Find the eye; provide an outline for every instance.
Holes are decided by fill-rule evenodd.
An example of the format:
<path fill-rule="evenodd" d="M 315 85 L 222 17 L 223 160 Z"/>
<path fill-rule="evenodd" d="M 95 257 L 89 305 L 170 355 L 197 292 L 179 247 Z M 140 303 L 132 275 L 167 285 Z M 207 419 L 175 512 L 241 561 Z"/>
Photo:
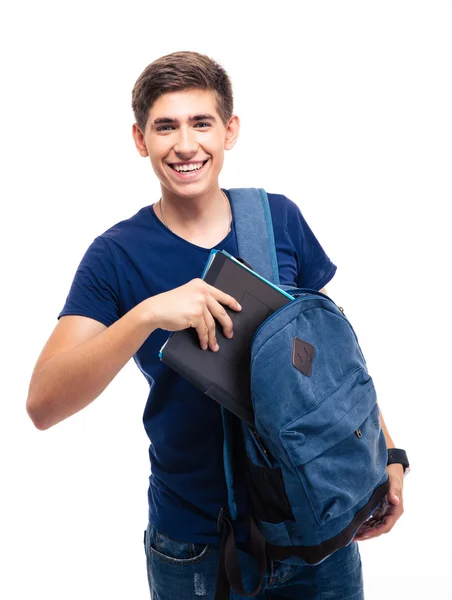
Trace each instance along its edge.
<path fill-rule="evenodd" d="M 170 125 L 161 125 L 163 126 L 158 126 L 155 130 L 159 132 L 162 131 L 167 131 L 171 129 L 174 129 L 174 127 Z M 197 122 L 196 124 L 195 122 L 195 127 L 202 128 L 207 128 L 211 127 L 211 124 L 207 122 Z M 197 127 L 199 126 L 206 126 L 204 127 Z"/>

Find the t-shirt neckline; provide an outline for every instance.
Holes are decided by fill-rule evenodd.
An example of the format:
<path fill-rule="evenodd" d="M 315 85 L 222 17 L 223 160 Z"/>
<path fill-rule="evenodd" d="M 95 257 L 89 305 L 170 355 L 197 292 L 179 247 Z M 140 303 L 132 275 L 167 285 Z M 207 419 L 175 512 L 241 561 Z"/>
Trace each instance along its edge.
<path fill-rule="evenodd" d="M 192 243 L 187 240 L 176 234 L 166 227 L 162 221 L 157 217 L 153 208 L 154 204 L 150 205 L 148 207 L 153 217 L 158 224 L 168 235 L 172 236 L 181 242 L 191 247 L 204 252 L 210 253 L 212 249 L 220 247 L 224 245 L 229 239 L 232 235 L 234 230 L 234 226 L 235 220 L 234 215 L 234 211 L 230 197 L 229 193 L 226 189 L 220 188 L 225 192 L 229 200 L 231 206 L 232 218 L 231 229 L 228 233 L 224 239 L 217 243 L 214 247 L 210 248 L 202 247 Z"/>

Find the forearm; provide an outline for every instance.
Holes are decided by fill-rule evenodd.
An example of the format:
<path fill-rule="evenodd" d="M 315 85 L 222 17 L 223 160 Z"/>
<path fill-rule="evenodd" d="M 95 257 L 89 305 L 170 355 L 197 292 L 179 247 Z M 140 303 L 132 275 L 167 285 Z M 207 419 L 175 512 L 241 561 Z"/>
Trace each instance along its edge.
<path fill-rule="evenodd" d="M 397 476 L 401 483 L 401 485 L 403 488 L 404 470 L 403 466 L 399 463 L 393 463 L 386 467 L 387 472 L 391 475 Z M 380 421 L 385 438 L 387 449 L 396 447 L 389 433 L 384 420 L 381 410 L 380 411 Z"/>
<path fill-rule="evenodd" d="M 390 435 L 385 423 L 380 407 L 379 406 L 380 411 L 379 415 L 380 421 L 385 438 L 386 442 L 387 448 L 392 448 L 396 447 Z"/>
<path fill-rule="evenodd" d="M 27 402 L 27 411 L 36 426 L 40 429 L 46 429 L 54 425 L 81 410 L 97 398 L 148 337 L 157 328 L 148 314 L 146 300 L 133 309 L 112 325 L 91 339 L 70 349 L 55 355 L 44 363 L 32 375 Z"/>

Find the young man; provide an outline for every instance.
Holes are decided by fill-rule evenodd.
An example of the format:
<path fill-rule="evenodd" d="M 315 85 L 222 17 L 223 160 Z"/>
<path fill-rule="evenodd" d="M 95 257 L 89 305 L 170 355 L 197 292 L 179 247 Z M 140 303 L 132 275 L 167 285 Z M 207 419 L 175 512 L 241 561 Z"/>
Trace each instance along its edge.
<path fill-rule="evenodd" d="M 194 52 L 177 52 L 158 59 L 146 68 L 134 86 L 132 104 L 136 121 L 132 133 L 140 156 L 148 157 L 161 185 L 161 199 L 96 238 L 83 257 L 56 327 L 40 355 L 31 380 L 26 409 L 38 429 L 47 429 L 93 402 L 132 356 L 151 386 L 143 421 L 151 443 L 149 452 L 152 472 L 149 488 L 149 523 L 144 537 L 151 597 L 155 600 L 213 598 L 217 571 L 219 538 L 217 519 L 220 507 L 226 504 L 226 488 L 223 469 L 221 407 L 159 361 L 158 352 L 171 331 L 194 327 L 204 350 L 216 352 L 215 319 L 220 323 L 227 337 L 233 336 L 232 323 L 223 306 L 240 311 L 237 301 L 199 279 L 212 248 L 224 249 L 237 257 L 234 217 L 227 191 L 218 187 L 225 151 L 233 148 L 239 135 L 239 118 L 234 114 L 231 82 L 222 67 L 207 57 Z M 325 592 L 332 598 L 363 598 L 361 562 L 356 540 L 316 566 L 296 566 L 270 561 L 261 598 L 320 598 Z M 283 195 L 269 194 L 281 283 L 322 290 L 337 271 L 309 227 L 296 204 Z M 402 511 L 403 467 L 399 464 L 389 465 L 391 512 L 386 512 L 386 523 L 370 530 L 368 538 L 390 530 Z M 394 445 L 384 427 L 388 447 Z M 246 541 L 244 531 L 238 541 Z M 391 497 L 397 492 L 399 503 Z"/>

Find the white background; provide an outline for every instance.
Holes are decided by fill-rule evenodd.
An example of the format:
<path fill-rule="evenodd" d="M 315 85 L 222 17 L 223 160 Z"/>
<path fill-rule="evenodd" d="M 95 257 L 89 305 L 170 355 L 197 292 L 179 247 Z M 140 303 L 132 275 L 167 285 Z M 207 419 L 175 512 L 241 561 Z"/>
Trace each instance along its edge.
<path fill-rule="evenodd" d="M 452 12 L 450 2 L 421 1 L 339 2 L 190 2 L 98 1 L 59 2 L 26 0 L 2 10 L 0 30 L 2 87 L 1 98 L 1 324 L 0 481 L 0 597 L 6 600 L 147 599 L 148 593 L 142 538 L 147 519 L 148 443 L 141 420 L 147 393 L 146 382 L 131 361 L 98 399 L 80 413 L 44 432 L 36 430 L 24 410 L 28 384 L 38 354 L 55 325 L 79 261 L 95 235 L 159 199 L 159 184 L 147 159 L 140 158 L 132 141 L 131 87 L 143 69 L 157 57 L 178 50 L 197 50 L 221 62 L 231 77 L 235 93 L 235 111 L 242 120 L 241 135 L 234 149 L 227 153 L 220 183 L 224 187 L 255 186 L 286 195 L 297 203 L 338 270 L 327 291 L 354 324 L 377 389 L 380 406 L 396 446 L 406 448 L 413 467 L 404 484 L 405 513 L 390 533 L 360 544 L 367 600 L 410 598 L 451 599 L 449 502 L 450 426 L 450 221 L 452 137 L 451 40 Z"/>

